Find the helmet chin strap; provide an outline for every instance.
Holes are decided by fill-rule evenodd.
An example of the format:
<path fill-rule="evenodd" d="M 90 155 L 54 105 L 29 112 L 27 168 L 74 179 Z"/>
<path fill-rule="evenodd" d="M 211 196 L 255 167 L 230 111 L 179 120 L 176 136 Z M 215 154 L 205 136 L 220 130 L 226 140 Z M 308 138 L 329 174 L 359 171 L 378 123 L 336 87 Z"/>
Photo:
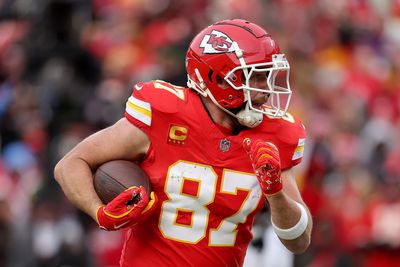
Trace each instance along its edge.
<path fill-rule="evenodd" d="M 263 118 L 263 113 L 250 109 L 250 105 L 248 100 L 245 106 L 245 107 L 236 114 L 225 108 L 220 105 L 213 96 L 209 90 L 210 89 L 206 89 L 207 95 L 212 101 L 215 105 L 230 115 L 236 118 L 241 125 L 251 128 L 253 128 L 257 126 L 262 122 Z"/>
<path fill-rule="evenodd" d="M 249 102 L 247 102 L 245 108 L 244 108 L 238 112 L 235 116 L 239 122 L 241 124 L 247 127 L 252 128 L 256 127 L 257 126 L 262 122 L 263 118 L 263 113 L 250 109 Z"/>

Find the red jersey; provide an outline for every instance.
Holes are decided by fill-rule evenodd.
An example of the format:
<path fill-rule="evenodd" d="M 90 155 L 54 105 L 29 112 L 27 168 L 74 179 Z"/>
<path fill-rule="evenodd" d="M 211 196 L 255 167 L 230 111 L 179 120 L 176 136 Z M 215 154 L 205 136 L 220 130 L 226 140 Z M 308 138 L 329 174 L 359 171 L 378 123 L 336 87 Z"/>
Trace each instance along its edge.
<path fill-rule="evenodd" d="M 248 137 L 254 140 L 259 138 L 273 143 L 278 147 L 281 158 L 282 169 L 287 169 L 300 162 L 303 154 L 305 135 L 303 125 L 289 114 L 280 119 L 265 117 L 262 123 L 255 128 L 243 130 L 236 135 L 225 133 L 213 123 L 202 104 L 200 97 L 192 90 L 181 87 L 177 87 L 162 81 L 154 81 L 147 83 L 140 83 L 136 85 L 132 94 L 127 102 L 125 116 L 130 122 L 144 131 L 151 141 L 151 146 L 141 166 L 150 177 L 152 189 L 158 197 L 159 201 L 157 209 L 149 219 L 128 230 L 121 259 L 121 266 L 242 266 L 248 245 L 252 238 L 251 230 L 255 214 L 261 209 L 264 203 L 264 198 L 248 157 L 242 146 L 243 139 Z"/>

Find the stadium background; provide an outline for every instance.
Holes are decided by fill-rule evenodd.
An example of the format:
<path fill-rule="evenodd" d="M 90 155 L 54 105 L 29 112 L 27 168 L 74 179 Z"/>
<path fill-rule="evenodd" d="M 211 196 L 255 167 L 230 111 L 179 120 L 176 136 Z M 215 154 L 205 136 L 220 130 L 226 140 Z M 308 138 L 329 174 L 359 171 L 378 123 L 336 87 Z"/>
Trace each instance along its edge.
<path fill-rule="evenodd" d="M 312 243 L 307 253 L 294 259 L 294 266 L 360 266 L 400 266 L 400 0 L 227 0 L 223 1 L 211 0 L 92 0 L 0 0 L 0 267 L 44 266 L 116 266 L 122 239 L 121 232 L 109 233 L 99 231 L 91 220 L 68 204 L 53 179 L 52 168 L 59 158 L 82 138 L 120 118 L 133 84 L 141 80 L 160 79 L 185 86 L 184 56 L 190 40 L 199 30 L 217 20 L 228 18 L 245 18 L 265 26 L 287 55 L 292 66 L 291 81 L 294 94 L 290 112 L 302 119 L 309 135 L 304 162 L 296 169 L 303 195 L 313 214 L 314 228 Z M 252 246 L 262 254 L 267 246 L 257 234 Z M 267 225 L 259 218 L 256 229 L 262 232 Z"/>

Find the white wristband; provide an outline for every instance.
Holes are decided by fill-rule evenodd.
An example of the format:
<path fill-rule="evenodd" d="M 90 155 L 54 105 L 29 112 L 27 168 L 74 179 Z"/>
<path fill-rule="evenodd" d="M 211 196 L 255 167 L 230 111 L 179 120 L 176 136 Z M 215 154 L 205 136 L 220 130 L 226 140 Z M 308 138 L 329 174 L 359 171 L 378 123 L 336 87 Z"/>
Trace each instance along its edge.
<path fill-rule="evenodd" d="M 286 240 L 293 240 L 297 238 L 303 234 L 307 227 L 308 223 L 308 216 L 305 207 L 301 204 L 297 202 L 296 203 L 299 208 L 301 212 L 301 216 L 297 224 L 292 227 L 288 229 L 284 229 L 278 228 L 272 221 L 272 217 L 271 219 L 271 223 L 275 232 L 277 235 L 279 237 Z"/>

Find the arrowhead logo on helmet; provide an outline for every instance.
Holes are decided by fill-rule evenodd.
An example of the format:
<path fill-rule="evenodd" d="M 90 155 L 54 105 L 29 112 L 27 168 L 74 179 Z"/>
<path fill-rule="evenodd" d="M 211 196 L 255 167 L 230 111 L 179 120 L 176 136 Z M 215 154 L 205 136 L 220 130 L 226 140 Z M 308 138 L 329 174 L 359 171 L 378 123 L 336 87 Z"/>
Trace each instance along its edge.
<path fill-rule="evenodd" d="M 216 30 L 212 30 L 211 34 L 206 34 L 203 38 L 201 42 L 200 47 L 204 49 L 203 53 L 208 54 L 221 53 L 234 52 L 233 41 L 224 33 Z"/>

